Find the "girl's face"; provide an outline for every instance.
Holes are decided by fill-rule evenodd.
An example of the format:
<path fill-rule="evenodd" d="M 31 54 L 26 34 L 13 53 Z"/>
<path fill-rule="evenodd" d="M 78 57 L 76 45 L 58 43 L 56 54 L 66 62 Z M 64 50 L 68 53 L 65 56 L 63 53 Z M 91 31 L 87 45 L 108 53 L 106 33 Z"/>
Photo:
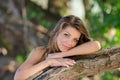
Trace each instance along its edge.
<path fill-rule="evenodd" d="M 60 50 L 61 51 L 65 51 L 69 50 L 74 47 L 75 47 L 78 42 L 81 35 L 81 33 L 77 30 L 74 28 L 70 26 L 68 26 L 65 28 L 58 34 L 57 39 L 57 43 L 58 47 Z"/>

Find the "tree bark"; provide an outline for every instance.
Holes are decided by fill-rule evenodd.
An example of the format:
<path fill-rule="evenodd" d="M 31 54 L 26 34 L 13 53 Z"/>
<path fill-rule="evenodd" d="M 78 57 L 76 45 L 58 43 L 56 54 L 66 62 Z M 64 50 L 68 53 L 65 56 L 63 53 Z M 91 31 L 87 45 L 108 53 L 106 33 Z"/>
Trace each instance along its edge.
<path fill-rule="evenodd" d="M 96 52 L 93 54 L 83 56 L 75 57 L 73 57 L 77 59 L 76 63 L 77 62 L 74 66 L 68 68 L 62 67 L 56 67 L 49 69 L 46 71 L 42 73 L 40 72 L 34 75 L 27 80 L 76 80 L 81 77 L 93 75 L 103 72 L 108 71 L 115 70 L 119 68 L 120 66 L 120 46 L 116 47 L 109 48 Z"/>

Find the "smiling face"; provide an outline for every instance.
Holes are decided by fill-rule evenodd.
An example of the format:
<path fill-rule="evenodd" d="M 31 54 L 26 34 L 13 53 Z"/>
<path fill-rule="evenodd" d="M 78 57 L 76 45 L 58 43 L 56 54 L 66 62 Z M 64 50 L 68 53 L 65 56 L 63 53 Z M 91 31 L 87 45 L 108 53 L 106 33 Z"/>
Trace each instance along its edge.
<path fill-rule="evenodd" d="M 75 47 L 78 42 L 81 35 L 81 33 L 76 29 L 70 26 L 67 26 L 58 34 L 57 39 L 57 45 L 60 50 L 61 51 L 65 51 L 69 50 L 74 47 Z"/>
<path fill-rule="evenodd" d="M 73 15 L 67 15 L 69 16 L 62 17 L 57 23 L 50 36 L 50 39 L 48 45 L 48 53 L 60 52 L 61 51 L 66 51 L 78 45 L 80 45 L 86 42 L 90 41 L 90 38 L 88 30 L 79 17 L 77 17 Z M 79 41 L 76 40 L 80 39 L 79 40 Z"/>

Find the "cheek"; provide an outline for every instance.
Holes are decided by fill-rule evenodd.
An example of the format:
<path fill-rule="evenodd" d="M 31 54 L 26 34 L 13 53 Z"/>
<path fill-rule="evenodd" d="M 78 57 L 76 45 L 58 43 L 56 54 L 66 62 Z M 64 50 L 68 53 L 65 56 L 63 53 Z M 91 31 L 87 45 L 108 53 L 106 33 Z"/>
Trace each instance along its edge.
<path fill-rule="evenodd" d="M 74 46 L 72 47 L 74 47 L 78 44 L 76 43 L 72 45 Z"/>
<path fill-rule="evenodd" d="M 58 36 L 56 40 L 58 47 L 59 45 L 61 41 L 60 42 L 61 38 Z"/>
<path fill-rule="evenodd" d="M 61 46 L 61 42 L 62 43 L 65 41 L 63 37 L 60 35 L 59 34 L 56 40 L 57 42 L 58 47 L 60 44 Z"/>

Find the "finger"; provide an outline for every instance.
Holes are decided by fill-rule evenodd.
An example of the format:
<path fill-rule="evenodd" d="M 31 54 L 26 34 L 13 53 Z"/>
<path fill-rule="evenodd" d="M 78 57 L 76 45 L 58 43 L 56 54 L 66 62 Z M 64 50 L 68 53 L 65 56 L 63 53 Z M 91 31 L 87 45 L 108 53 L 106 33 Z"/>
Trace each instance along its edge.
<path fill-rule="evenodd" d="M 62 66 L 69 67 L 71 67 L 67 64 L 66 63 L 62 64 Z"/>
<path fill-rule="evenodd" d="M 67 59 L 67 61 L 72 63 L 75 64 L 76 63 L 75 60 L 69 59 Z"/>
<path fill-rule="evenodd" d="M 68 67 L 69 67 L 75 64 L 73 61 L 65 61 L 61 63 L 63 64 L 61 65 Z"/>
<path fill-rule="evenodd" d="M 65 63 L 70 66 L 71 66 L 75 64 L 74 62 L 69 62 L 71 61 Z"/>

